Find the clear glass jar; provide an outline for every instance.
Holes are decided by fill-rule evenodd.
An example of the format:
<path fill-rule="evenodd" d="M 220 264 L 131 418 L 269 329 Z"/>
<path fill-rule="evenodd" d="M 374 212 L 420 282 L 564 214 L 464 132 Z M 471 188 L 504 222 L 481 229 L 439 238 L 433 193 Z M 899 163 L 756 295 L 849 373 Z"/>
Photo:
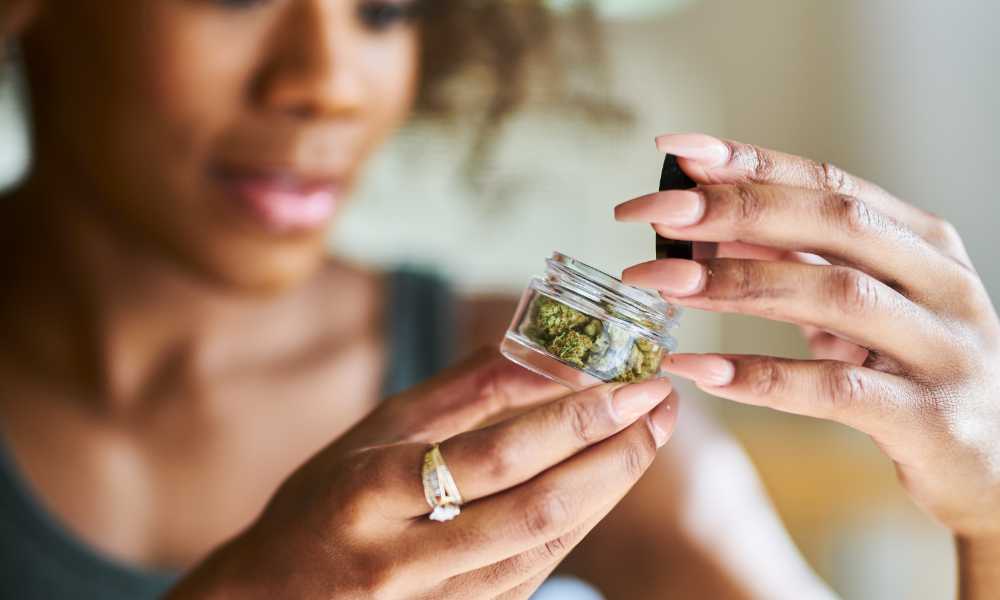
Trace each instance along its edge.
<path fill-rule="evenodd" d="M 501 346 L 502 353 L 513 362 L 576 390 L 611 381 L 634 382 L 658 376 L 663 357 L 676 349 L 676 340 L 668 333 L 678 325 L 680 310 L 651 292 L 624 284 L 620 280 L 556 251 L 547 261 L 547 270 L 544 276 L 532 278 L 522 297 Z"/>

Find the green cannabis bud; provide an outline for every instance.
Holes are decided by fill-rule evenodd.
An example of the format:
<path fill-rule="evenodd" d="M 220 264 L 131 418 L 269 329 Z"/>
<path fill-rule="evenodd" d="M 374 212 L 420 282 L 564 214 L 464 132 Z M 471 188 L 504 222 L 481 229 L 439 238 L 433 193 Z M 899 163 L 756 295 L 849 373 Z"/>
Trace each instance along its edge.
<path fill-rule="evenodd" d="M 527 320 L 520 326 L 521 333 L 559 360 L 591 373 L 603 381 L 632 382 L 648 379 L 658 373 L 664 352 L 662 347 L 613 323 L 602 321 L 544 295 L 537 295 L 529 309 Z"/>
<path fill-rule="evenodd" d="M 561 359 L 580 367 L 584 366 L 584 359 L 594 345 L 593 339 L 585 334 L 573 330 L 569 330 L 560 334 L 552 340 L 549 346 L 550 351 Z"/>
<path fill-rule="evenodd" d="M 539 331 L 549 338 L 554 338 L 589 320 L 586 315 L 559 302 L 540 296 L 537 305 L 537 316 L 535 322 Z"/>

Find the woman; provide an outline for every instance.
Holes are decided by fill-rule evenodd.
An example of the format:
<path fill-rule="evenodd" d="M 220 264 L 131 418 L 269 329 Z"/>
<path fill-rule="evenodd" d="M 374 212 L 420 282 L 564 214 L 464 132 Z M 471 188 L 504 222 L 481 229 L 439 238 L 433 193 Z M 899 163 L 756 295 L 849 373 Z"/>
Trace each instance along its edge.
<path fill-rule="evenodd" d="M 690 517 L 700 494 L 687 465 L 697 464 L 711 433 L 649 465 L 674 428 L 677 401 L 667 381 L 597 387 L 574 395 L 484 352 L 377 405 L 383 391 L 408 386 L 444 362 L 429 340 L 449 324 L 426 309 L 447 304 L 434 280 L 405 273 L 377 274 L 325 256 L 323 238 L 369 153 L 419 104 L 428 106 L 461 55 L 456 44 L 499 40 L 511 4 L 376 0 L 7 0 L 1 23 L 19 40 L 32 96 L 34 162 L 30 177 L 8 198 L 4 275 L 9 283 L 0 312 L 5 337 L 0 411 L 4 448 L 0 495 L 4 592 L 11 597 L 228 597 L 527 598 L 578 544 L 565 569 L 585 576 L 612 597 L 823 597 L 827 594 L 793 554 L 751 481 L 734 481 L 731 490 L 742 521 L 720 530 Z M 994 468 L 997 319 L 955 236 L 940 222 L 845 174 L 792 157 L 700 136 L 667 136 L 660 141 L 702 185 L 694 194 L 665 193 L 632 201 L 618 208 L 618 218 L 653 222 L 665 234 L 721 244 L 723 257 L 706 263 L 660 262 L 634 267 L 624 275 L 683 304 L 773 316 L 814 326 L 816 349 L 837 351 L 845 360 L 801 364 L 764 358 L 678 356 L 670 367 L 723 397 L 841 420 L 871 433 L 896 460 L 913 496 L 956 531 L 963 553 L 963 584 L 971 598 L 995 586 Z M 429 522 L 418 470 L 431 442 L 438 442 L 466 502 L 461 515 L 446 523 Z M 456 324 L 494 342 L 510 307 L 464 301 Z M 795 251 L 812 251 L 839 265 L 809 265 Z M 476 429 L 512 410 L 519 416 Z"/>

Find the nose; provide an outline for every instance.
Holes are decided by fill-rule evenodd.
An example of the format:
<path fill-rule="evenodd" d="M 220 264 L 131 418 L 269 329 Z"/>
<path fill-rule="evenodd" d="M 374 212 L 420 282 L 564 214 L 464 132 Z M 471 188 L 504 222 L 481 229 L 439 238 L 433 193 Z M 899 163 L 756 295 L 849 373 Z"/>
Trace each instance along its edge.
<path fill-rule="evenodd" d="M 351 2 L 319 0 L 297 0 L 289 5 L 288 10 L 275 32 L 275 44 L 257 82 L 255 94 L 266 109 L 303 119 L 340 117 L 351 114 L 363 105 L 365 90 L 362 63 L 357 56 L 361 36 L 352 22 Z"/>

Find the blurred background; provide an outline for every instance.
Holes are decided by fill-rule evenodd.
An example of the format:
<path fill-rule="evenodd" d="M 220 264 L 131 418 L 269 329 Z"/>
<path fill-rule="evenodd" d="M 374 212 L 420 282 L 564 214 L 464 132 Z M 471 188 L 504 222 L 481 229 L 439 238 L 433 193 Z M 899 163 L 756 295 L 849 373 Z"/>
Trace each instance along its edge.
<path fill-rule="evenodd" d="M 1000 168 L 1000 82 L 996 76 L 1000 50 L 1000 2 L 761 0 L 611 0 L 599 6 L 614 100 L 635 114 L 630 125 L 593 127 L 573 118 L 558 118 L 551 109 L 521 111 L 498 141 L 479 189 L 462 183 L 460 174 L 468 147 L 462 136 L 427 125 L 412 126 L 381 155 L 330 243 L 333 249 L 375 264 L 409 262 L 442 270 L 468 293 L 518 293 L 530 276 L 543 270 L 543 258 L 557 249 L 613 273 L 652 255 L 652 235 L 647 227 L 615 224 L 610 216 L 614 204 L 655 189 L 661 160 L 652 143 L 656 133 L 702 131 L 829 161 L 878 183 L 905 199 L 944 216 L 958 227 L 994 298 L 1000 298 L 1000 264 L 994 251 L 1000 198 L 986 180 Z M 952 596 L 954 563 L 949 536 L 909 504 L 896 483 L 893 469 L 865 436 L 815 421 L 721 403 L 689 390 L 688 398 L 709 405 L 746 445 L 793 537 L 814 567 L 846 598 L 938 599 Z M 805 348 L 793 328 L 751 319 L 690 313 L 678 333 L 682 350 L 747 352 L 802 356 Z M 0 188 L 16 179 L 29 160 L 25 131 L 11 85 L 0 86 Z"/>

